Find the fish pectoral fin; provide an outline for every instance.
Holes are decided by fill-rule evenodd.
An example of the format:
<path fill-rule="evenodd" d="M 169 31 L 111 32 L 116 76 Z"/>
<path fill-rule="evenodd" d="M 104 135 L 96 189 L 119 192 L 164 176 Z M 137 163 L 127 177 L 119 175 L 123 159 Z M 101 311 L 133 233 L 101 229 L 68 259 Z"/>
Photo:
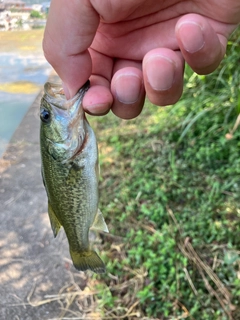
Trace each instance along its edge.
<path fill-rule="evenodd" d="M 105 231 L 103 232 L 109 233 L 109 231 L 103 216 L 101 211 L 98 209 L 95 219 L 90 229 L 95 229 L 101 231 Z"/>
<path fill-rule="evenodd" d="M 81 271 L 91 270 L 96 273 L 103 273 L 107 270 L 105 270 L 105 265 L 101 259 L 95 251 L 91 251 L 77 252 L 71 250 L 71 248 L 70 247 L 70 252 L 74 267 L 78 270 Z"/>
<path fill-rule="evenodd" d="M 61 227 L 61 225 L 56 216 L 52 208 L 50 203 L 48 201 L 48 212 L 51 225 L 54 236 L 55 237 L 56 237 Z"/>

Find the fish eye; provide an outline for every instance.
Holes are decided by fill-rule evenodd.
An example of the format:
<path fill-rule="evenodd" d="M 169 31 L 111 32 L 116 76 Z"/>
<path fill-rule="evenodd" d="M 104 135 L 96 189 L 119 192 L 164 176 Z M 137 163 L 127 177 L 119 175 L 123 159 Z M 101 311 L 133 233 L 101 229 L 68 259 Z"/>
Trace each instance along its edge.
<path fill-rule="evenodd" d="M 41 109 L 40 113 L 40 117 L 43 122 L 45 123 L 49 123 L 51 119 L 51 115 L 49 111 L 45 109 Z"/>

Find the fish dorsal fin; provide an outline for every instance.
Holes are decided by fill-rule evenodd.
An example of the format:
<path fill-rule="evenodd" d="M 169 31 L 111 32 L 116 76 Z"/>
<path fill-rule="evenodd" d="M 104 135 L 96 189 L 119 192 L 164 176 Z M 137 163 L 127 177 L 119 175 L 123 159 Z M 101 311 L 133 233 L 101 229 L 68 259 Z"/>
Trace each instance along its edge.
<path fill-rule="evenodd" d="M 103 216 L 101 211 L 98 209 L 95 219 L 92 226 L 91 225 L 91 229 L 95 229 L 101 231 L 107 232 L 108 233 L 109 231 Z"/>
<path fill-rule="evenodd" d="M 48 201 L 48 212 L 51 225 L 54 236 L 55 237 L 56 237 L 61 227 L 61 225 L 56 216 L 52 208 L 50 203 Z"/>

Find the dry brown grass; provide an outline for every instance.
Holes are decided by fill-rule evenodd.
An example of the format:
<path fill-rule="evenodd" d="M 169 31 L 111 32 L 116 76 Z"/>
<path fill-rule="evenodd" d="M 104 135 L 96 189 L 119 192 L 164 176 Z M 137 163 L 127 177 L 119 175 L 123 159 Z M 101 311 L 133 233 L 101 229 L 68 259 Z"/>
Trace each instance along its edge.
<path fill-rule="evenodd" d="M 189 238 L 183 238 L 181 228 L 178 223 L 176 218 L 172 210 L 168 207 L 168 213 L 171 218 L 173 223 L 177 228 L 179 233 L 178 246 L 183 255 L 196 267 L 199 272 L 201 276 L 205 286 L 210 295 L 215 297 L 221 306 L 227 316 L 229 320 L 234 320 L 232 313 L 236 308 L 231 302 L 231 295 L 229 291 L 210 266 L 206 262 L 202 260 L 200 256 L 194 249 L 191 243 Z M 198 296 L 198 293 L 190 276 L 186 268 L 184 268 L 185 270 L 186 277 L 195 295 Z M 216 288 L 211 284 L 212 281 Z"/>

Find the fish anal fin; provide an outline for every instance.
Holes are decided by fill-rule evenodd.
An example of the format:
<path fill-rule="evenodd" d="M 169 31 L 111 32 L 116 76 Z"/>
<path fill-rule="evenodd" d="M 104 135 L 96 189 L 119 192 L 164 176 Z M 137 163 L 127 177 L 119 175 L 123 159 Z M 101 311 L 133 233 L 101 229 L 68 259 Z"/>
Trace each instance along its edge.
<path fill-rule="evenodd" d="M 82 271 L 90 270 L 96 273 L 102 273 L 106 272 L 105 265 L 104 263 L 95 251 L 90 251 L 76 252 L 71 250 L 71 248 L 70 247 L 70 252 L 73 263 L 74 266 L 77 270 Z"/>
<path fill-rule="evenodd" d="M 95 219 L 90 229 L 94 229 L 108 233 L 109 231 L 103 216 L 101 211 L 98 209 Z"/>
<path fill-rule="evenodd" d="M 61 227 L 61 225 L 54 212 L 50 203 L 48 201 L 48 212 L 51 225 L 54 236 L 55 237 L 56 237 Z"/>

